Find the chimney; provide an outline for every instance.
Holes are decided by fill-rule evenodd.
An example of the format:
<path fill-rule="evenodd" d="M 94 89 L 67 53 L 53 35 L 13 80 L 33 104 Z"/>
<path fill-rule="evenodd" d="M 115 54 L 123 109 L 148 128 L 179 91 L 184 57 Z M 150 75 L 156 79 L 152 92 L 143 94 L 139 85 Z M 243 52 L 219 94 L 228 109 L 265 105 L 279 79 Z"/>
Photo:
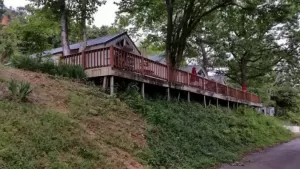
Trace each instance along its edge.
<path fill-rule="evenodd" d="M 7 26 L 9 22 L 9 21 L 8 17 L 4 15 L 2 18 L 1 23 L 3 25 Z"/>

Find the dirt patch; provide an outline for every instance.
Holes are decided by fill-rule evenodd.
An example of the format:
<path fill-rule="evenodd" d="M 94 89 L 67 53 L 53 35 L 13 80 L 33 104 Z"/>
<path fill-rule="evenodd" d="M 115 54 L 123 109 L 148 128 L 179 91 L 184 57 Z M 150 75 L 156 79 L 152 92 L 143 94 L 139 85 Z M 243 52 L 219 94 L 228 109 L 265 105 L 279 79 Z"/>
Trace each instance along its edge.
<path fill-rule="evenodd" d="M 68 95 L 68 89 L 70 89 L 71 85 L 69 82 L 55 78 L 51 76 L 45 74 L 27 71 L 6 67 L 0 65 L 0 78 L 4 81 L 8 81 L 12 79 L 20 81 L 29 82 L 33 90 L 29 96 L 28 101 L 34 104 L 42 105 L 48 107 L 53 108 L 58 111 L 63 112 L 68 112 L 68 109 L 65 103 Z M 7 85 L 2 83 L 0 86 L 0 98 L 8 95 Z M 80 86 L 80 84 L 75 84 L 78 85 Z"/>

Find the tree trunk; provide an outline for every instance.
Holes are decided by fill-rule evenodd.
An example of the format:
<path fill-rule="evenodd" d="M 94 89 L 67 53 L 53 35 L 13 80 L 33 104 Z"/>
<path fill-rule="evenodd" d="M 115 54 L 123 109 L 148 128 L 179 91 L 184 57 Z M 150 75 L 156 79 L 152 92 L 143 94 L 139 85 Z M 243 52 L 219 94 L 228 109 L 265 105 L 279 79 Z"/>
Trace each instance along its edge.
<path fill-rule="evenodd" d="M 85 51 L 85 50 L 87 46 L 87 35 L 86 20 L 86 10 L 87 0 L 84 0 L 82 6 L 83 4 L 83 8 L 81 12 L 81 16 L 80 20 L 81 19 L 80 21 L 82 30 L 82 35 L 83 41 L 80 47 L 79 52 L 81 52 Z"/>
<path fill-rule="evenodd" d="M 241 59 L 240 65 L 241 77 L 241 84 L 239 84 L 243 87 L 246 87 L 247 85 L 247 79 L 248 81 L 247 76 L 247 62 L 246 62 L 244 57 L 242 58 Z"/>
<path fill-rule="evenodd" d="M 208 58 L 206 50 L 203 42 L 200 42 L 200 46 L 202 55 L 202 66 L 206 73 L 207 73 L 208 63 Z"/>
<path fill-rule="evenodd" d="M 70 55 L 70 50 L 68 38 L 68 29 L 67 12 L 66 5 L 64 0 L 63 0 L 63 4 L 61 6 L 61 34 L 62 48 L 63 54 L 64 56 L 69 55 Z"/>
<path fill-rule="evenodd" d="M 172 42 L 173 24 L 173 4 L 174 0 L 165 0 L 166 4 L 168 16 L 167 21 L 167 30 L 166 47 L 166 52 L 165 50 L 167 62 L 168 68 L 168 80 L 170 80 L 171 76 L 171 71 L 170 67 L 174 66 L 172 64 L 173 61 L 171 60 L 172 58 L 171 53 L 172 55 L 172 48 L 171 46 Z"/>

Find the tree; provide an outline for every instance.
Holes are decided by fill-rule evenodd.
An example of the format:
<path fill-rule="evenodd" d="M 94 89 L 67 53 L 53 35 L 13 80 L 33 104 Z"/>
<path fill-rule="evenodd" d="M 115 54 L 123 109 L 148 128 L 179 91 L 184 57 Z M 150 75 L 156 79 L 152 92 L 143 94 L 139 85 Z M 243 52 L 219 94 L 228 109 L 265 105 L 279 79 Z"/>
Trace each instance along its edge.
<path fill-rule="evenodd" d="M 278 27 L 279 24 L 285 23 L 288 19 L 291 13 L 289 6 L 285 2 L 281 1 L 281 3 L 265 1 L 253 1 L 250 3 L 246 3 L 236 6 L 229 7 L 226 11 L 219 12 L 219 16 L 223 21 L 214 27 L 219 31 L 215 38 L 218 43 L 214 45 L 214 49 L 217 53 L 220 59 L 223 60 L 224 66 L 229 68 L 228 72 L 226 72 L 226 75 L 240 85 L 245 85 L 250 81 L 266 75 L 267 73 L 272 71 L 277 64 L 284 59 L 289 57 L 289 54 L 286 49 L 277 42 L 277 40 L 283 37 L 277 37 L 273 34 L 280 31 L 280 26 Z"/>
<path fill-rule="evenodd" d="M 4 10 L 5 7 L 4 4 L 4 0 L 0 0 L 0 19 L 5 12 L 5 8 Z"/>
<path fill-rule="evenodd" d="M 70 54 L 70 50 L 68 38 L 68 19 L 70 18 L 71 14 L 71 13 L 74 9 L 74 1 L 67 1 L 67 2 L 64 0 L 29 0 L 32 1 L 34 5 L 41 6 L 42 6 L 43 9 L 47 9 L 52 11 L 55 15 L 56 14 L 57 19 L 60 18 L 61 34 L 61 40 L 63 52 L 64 55 L 68 55 Z"/>
<path fill-rule="evenodd" d="M 219 10 L 233 4 L 233 0 L 167 0 L 163 1 L 159 0 L 122 0 L 117 4 L 119 7 L 118 16 L 119 22 L 132 25 L 137 28 L 141 28 L 149 34 L 160 36 L 161 39 L 165 41 L 166 54 L 170 61 L 171 66 L 179 67 L 184 59 L 184 54 L 187 44 L 187 40 L 200 23 L 207 17 Z"/>
<path fill-rule="evenodd" d="M 87 35 L 87 28 L 86 24 L 87 20 L 90 24 L 93 20 L 93 14 L 97 11 L 98 7 L 106 3 L 106 0 L 77 0 L 76 7 L 75 7 L 77 12 L 75 13 L 78 13 L 77 16 L 76 16 L 82 30 L 82 34 L 83 42 L 79 50 L 80 52 L 85 50 L 87 43 L 88 38 Z"/>

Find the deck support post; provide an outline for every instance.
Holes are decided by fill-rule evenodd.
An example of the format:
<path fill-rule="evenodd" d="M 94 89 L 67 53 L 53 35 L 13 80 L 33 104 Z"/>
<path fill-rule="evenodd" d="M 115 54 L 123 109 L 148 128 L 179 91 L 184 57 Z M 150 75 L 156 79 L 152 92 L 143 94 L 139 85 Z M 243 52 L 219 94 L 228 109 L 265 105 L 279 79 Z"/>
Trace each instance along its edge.
<path fill-rule="evenodd" d="M 219 105 L 219 100 L 220 99 L 216 98 L 216 105 L 217 109 Z"/>
<path fill-rule="evenodd" d="M 168 86 L 167 91 L 167 100 L 170 101 L 171 100 L 170 95 L 170 88 Z"/>
<path fill-rule="evenodd" d="M 229 111 L 230 108 L 230 102 L 231 101 L 227 100 L 227 105 Z"/>
<path fill-rule="evenodd" d="M 103 86 L 102 87 L 103 91 L 106 91 L 107 83 L 107 76 L 104 76 L 103 81 Z"/>
<path fill-rule="evenodd" d="M 204 106 L 206 109 L 206 97 L 207 96 L 203 95 L 204 101 Z"/>
<path fill-rule="evenodd" d="M 114 94 L 114 76 L 111 76 L 110 79 L 110 95 L 113 96 Z"/>
<path fill-rule="evenodd" d="M 141 92 L 143 100 L 144 98 L 145 100 L 145 83 L 142 83 Z"/>
<path fill-rule="evenodd" d="M 187 97 L 189 104 L 190 102 L 190 92 L 188 92 L 187 95 L 188 99 Z"/>

